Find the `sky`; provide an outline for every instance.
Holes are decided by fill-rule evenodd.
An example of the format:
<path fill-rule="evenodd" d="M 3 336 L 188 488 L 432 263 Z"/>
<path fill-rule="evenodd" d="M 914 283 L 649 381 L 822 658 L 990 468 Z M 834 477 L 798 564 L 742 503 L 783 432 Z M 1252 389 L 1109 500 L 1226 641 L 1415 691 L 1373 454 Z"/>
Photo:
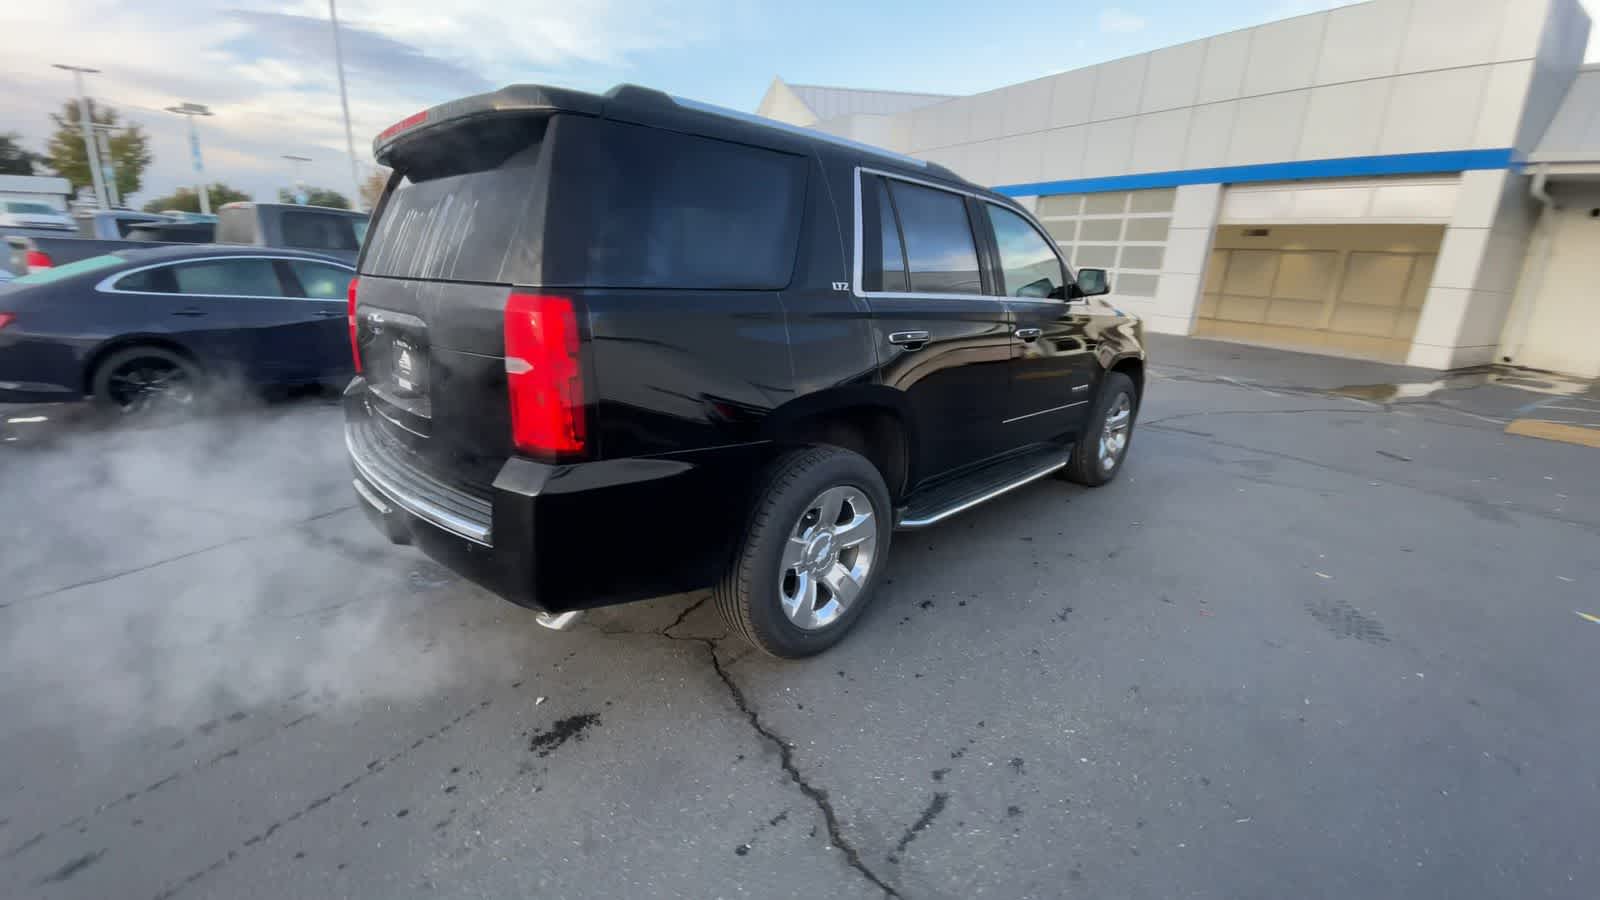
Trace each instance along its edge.
<path fill-rule="evenodd" d="M 1232 0 L 1203 4 L 1172 0 L 1011 0 L 983 3 L 961 0 L 866 4 L 841 0 L 449 0 L 341 0 L 339 14 L 357 159 L 362 175 L 371 170 L 370 138 L 387 125 L 426 106 L 511 83 L 536 82 L 600 91 L 627 81 L 751 112 L 775 75 L 792 83 L 967 94 L 1340 4 L 1340 0 Z M 327 0 L 18 0 L 0 5 L 0 132 L 18 132 L 31 149 L 41 150 L 53 126 L 48 117 L 74 92 L 70 74 L 51 67 L 63 62 L 102 70 L 86 79 L 88 92 L 146 128 L 155 158 L 136 202 L 193 182 L 183 119 L 161 110 L 180 101 L 207 104 L 215 116 L 199 120 L 207 176 L 268 200 L 296 178 L 286 153 L 312 158 L 301 170 L 307 184 L 353 193 L 339 99 Z"/>

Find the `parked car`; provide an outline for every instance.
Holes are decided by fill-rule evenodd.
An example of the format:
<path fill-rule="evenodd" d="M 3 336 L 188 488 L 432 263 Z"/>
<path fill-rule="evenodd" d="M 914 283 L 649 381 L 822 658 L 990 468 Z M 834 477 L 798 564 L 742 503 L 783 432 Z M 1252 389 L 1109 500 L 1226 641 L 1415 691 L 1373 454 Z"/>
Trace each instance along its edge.
<path fill-rule="evenodd" d="M 25 200 L 0 200 L 0 226 L 27 228 L 43 228 L 71 230 L 76 227 L 71 216 L 46 202 Z"/>
<path fill-rule="evenodd" d="M 923 528 L 1049 475 L 1098 486 L 1121 471 L 1145 381 L 1141 323 L 1104 303 L 1105 271 L 1071 268 L 1028 210 L 937 165 L 628 85 L 602 96 L 537 86 L 517 86 L 435 107 L 385 130 L 375 142 L 376 159 L 396 171 L 380 204 L 350 292 L 350 335 L 360 373 L 345 392 L 346 440 L 362 505 L 394 541 L 414 541 L 428 554 L 561 628 L 585 608 L 708 587 L 730 628 L 774 656 L 803 657 L 834 645 L 861 615 L 882 576 L 893 530 Z"/>
<path fill-rule="evenodd" d="M 346 290 L 354 271 L 345 263 L 322 255 L 296 251 L 229 248 L 207 245 L 124 250 L 21 276 L 0 290 L 0 402 L 64 401 L 89 397 L 105 408 L 130 413 L 192 403 L 211 384 L 229 378 L 256 385 L 344 382 L 351 373 L 351 356 L 344 319 Z"/>
<path fill-rule="evenodd" d="M 91 239 L 114 240 L 128 237 L 130 227 L 152 223 L 168 223 L 178 221 L 164 214 L 147 213 L 128 210 L 98 210 L 78 214 L 75 218 L 78 237 Z"/>
<path fill-rule="evenodd" d="M 210 242 L 271 248 L 288 248 L 320 252 L 352 265 L 366 228 L 367 216 L 349 211 L 282 204 L 235 203 L 224 206 L 218 222 L 208 222 L 198 214 L 188 221 L 152 223 L 130 226 L 130 232 L 124 240 L 90 239 L 54 235 L 35 230 L 22 233 L 0 232 L 9 252 L 0 252 L 0 267 L 19 275 L 125 249 L 147 247 L 151 243 L 185 243 Z"/>
<path fill-rule="evenodd" d="M 135 224 L 128 229 L 127 237 L 129 241 L 166 243 L 210 243 L 215 240 L 216 223 L 201 221 L 165 221 Z"/>
<path fill-rule="evenodd" d="M 216 239 L 218 243 L 294 248 L 320 252 L 354 263 L 367 230 L 368 218 L 366 214 L 333 208 L 274 203 L 258 203 L 242 201 L 225 204 L 218 212 Z"/>

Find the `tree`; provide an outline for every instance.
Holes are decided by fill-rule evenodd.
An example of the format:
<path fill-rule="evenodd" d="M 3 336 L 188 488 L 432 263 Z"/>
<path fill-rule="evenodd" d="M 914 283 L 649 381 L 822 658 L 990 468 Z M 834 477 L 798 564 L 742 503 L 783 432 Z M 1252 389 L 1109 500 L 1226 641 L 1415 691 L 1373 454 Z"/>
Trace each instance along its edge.
<path fill-rule="evenodd" d="M 188 212 L 200 212 L 199 194 L 192 188 L 180 187 L 171 195 L 152 199 L 143 206 L 144 211 L 157 213 L 169 210 L 176 210 Z M 250 195 L 220 183 L 209 184 L 207 192 L 211 210 L 215 211 L 226 203 L 251 200 Z"/>
<path fill-rule="evenodd" d="M 387 168 L 379 167 L 372 172 L 360 185 L 360 199 L 364 208 L 370 211 L 375 209 L 393 171 Z"/>
<path fill-rule="evenodd" d="M 117 193 L 123 199 L 137 192 L 142 184 L 142 174 L 152 161 L 148 138 L 138 124 L 119 125 L 120 115 L 114 108 L 107 106 L 94 106 L 91 101 L 91 122 L 113 127 L 108 137 Z M 62 112 L 51 116 L 57 129 L 48 142 L 46 155 L 48 164 L 58 176 L 67 178 L 75 191 L 93 184 L 88 163 L 81 123 L 80 107 L 77 101 L 68 100 L 63 104 Z"/>
<path fill-rule="evenodd" d="M 20 136 L 15 133 L 0 133 L 0 174 L 11 175 L 33 175 L 35 163 L 42 160 L 39 156 L 23 148 L 20 143 Z"/>
<path fill-rule="evenodd" d="M 306 196 L 306 205 L 345 209 L 350 209 L 349 200 L 343 195 L 330 189 L 308 187 L 303 189 Z M 286 203 L 295 203 L 295 191 L 286 188 L 279 190 L 279 202 Z"/>

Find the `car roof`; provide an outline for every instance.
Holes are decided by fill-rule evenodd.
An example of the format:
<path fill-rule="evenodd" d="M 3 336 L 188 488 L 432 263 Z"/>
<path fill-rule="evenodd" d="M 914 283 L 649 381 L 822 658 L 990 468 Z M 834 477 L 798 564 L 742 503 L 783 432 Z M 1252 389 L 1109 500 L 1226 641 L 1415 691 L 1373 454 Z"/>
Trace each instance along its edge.
<path fill-rule="evenodd" d="M 248 208 L 315 211 L 320 212 L 339 214 L 355 218 L 366 218 L 369 213 L 332 207 L 286 203 L 243 201 L 234 201 L 223 205 L 220 209 L 243 209 Z"/>
<path fill-rule="evenodd" d="M 167 261 L 179 261 L 196 258 L 211 258 L 237 256 L 246 257 L 260 257 L 301 258 L 334 263 L 343 267 L 352 268 L 349 262 L 328 254 L 305 250 L 248 245 L 194 244 L 185 243 L 133 249 L 119 249 L 112 254 L 120 257 L 131 263 L 146 264 Z"/>
<path fill-rule="evenodd" d="M 602 95 L 538 84 L 515 84 L 490 92 L 458 99 L 421 111 L 384 130 L 374 141 L 374 152 L 381 163 L 437 128 L 487 115 L 567 112 L 638 124 L 791 152 L 806 152 L 955 186 L 1004 203 L 1010 200 L 966 179 L 942 165 L 809 128 L 798 126 L 630 84 L 619 85 Z"/>

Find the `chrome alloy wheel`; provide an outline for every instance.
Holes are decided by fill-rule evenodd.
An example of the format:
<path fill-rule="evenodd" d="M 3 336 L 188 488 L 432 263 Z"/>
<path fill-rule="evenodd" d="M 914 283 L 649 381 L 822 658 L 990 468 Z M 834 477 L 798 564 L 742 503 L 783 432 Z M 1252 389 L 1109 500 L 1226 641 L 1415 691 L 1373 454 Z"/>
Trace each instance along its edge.
<path fill-rule="evenodd" d="M 1101 430 L 1098 445 L 1098 453 L 1101 470 L 1108 473 L 1115 469 L 1128 443 L 1132 425 L 1132 404 L 1128 393 L 1119 393 L 1112 405 L 1107 411 L 1105 421 Z"/>
<path fill-rule="evenodd" d="M 784 546 L 779 577 L 779 600 L 788 619 L 800 629 L 811 630 L 827 627 L 845 613 L 857 599 L 875 562 L 877 535 L 877 517 L 865 492 L 850 485 L 828 488 L 807 504 Z"/>

